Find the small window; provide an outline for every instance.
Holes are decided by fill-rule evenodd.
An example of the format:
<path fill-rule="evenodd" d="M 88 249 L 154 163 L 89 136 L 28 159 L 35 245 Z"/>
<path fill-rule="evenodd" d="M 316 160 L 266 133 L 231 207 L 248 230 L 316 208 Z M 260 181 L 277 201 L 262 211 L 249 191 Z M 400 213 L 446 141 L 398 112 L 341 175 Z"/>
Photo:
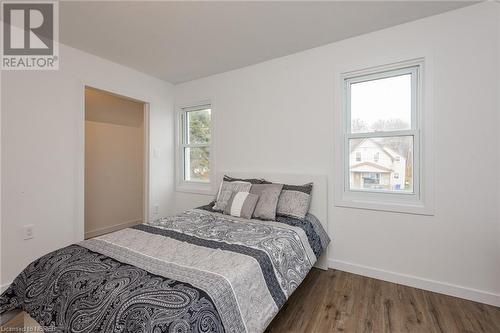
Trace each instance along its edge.
<path fill-rule="evenodd" d="M 356 152 L 356 162 L 361 162 L 362 158 L 361 156 L 361 152 Z"/>
<path fill-rule="evenodd" d="M 178 185 L 186 187 L 193 190 L 203 189 L 207 189 L 207 185 L 211 184 L 213 175 L 212 163 L 213 159 L 212 152 L 212 138 L 213 134 L 212 117 L 212 108 L 210 104 L 205 104 L 197 106 L 183 107 L 179 111 L 178 132 L 179 136 L 178 141 Z"/>
<path fill-rule="evenodd" d="M 418 93 L 417 80 L 419 65 L 405 68 L 396 69 L 359 76 L 348 77 L 344 79 L 345 89 L 347 127 L 345 140 L 347 152 L 356 152 L 356 162 L 359 162 L 358 151 L 362 151 L 373 157 L 373 163 L 349 164 L 345 177 L 347 184 L 347 189 L 351 191 L 361 191 L 412 194 L 416 194 L 415 176 L 419 171 L 414 169 L 418 164 L 418 156 L 413 156 L 418 140 L 418 130 L 416 100 Z"/>

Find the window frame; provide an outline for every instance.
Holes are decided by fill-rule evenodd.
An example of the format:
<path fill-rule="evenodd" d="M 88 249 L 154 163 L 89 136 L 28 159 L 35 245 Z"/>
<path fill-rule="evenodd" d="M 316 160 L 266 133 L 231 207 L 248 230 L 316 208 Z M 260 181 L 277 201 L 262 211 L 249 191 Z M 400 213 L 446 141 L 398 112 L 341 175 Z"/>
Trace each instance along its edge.
<path fill-rule="evenodd" d="M 345 163 L 344 168 L 344 191 L 383 194 L 389 194 L 393 196 L 409 195 L 418 197 L 420 192 L 420 157 L 419 153 L 420 139 L 420 131 L 418 118 L 419 110 L 419 103 L 418 101 L 420 93 L 419 75 L 420 69 L 420 65 L 413 65 L 400 68 L 386 70 L 360 75 L 353 74 L 351 77 L 347 75 L 343 78 L 344 86 L 344 117 L 345 121 L 344 128 L 344 154 L 348 154 L 344 158 Z M 350 165 L 350 149 L 349 145 L 351 140 L 358 139 L 394 137 L 406 137 L 413 136 L 413 186 L 411 192 L 397 192 L 388 190 L 360 189 L 350 189 L 350 173 L 349 169 Z M 353 84 L 395 77 L 403 75 L 411 75 L 411 127 L 407 130 L 388 131 L 352 133 L 351 118 L 351 85 Z"/>
<path fill-rule="evenodd" d="M 176 111 L 175 141 L 176 143 L 176 191 L 183 192 L 201 194 L 213 194 L 215 181 L 215 159 L 214 142 L 215 130 L 214 103 L 210 100 L 204 100 L 199 102 L 184 104 L 177 106 Z M 207 182 L 196 180 L 185 180 L 186 169 L 185 148 L 199 148 L 201 147 L 208 147 L 210 152 L 209 163 L 210 167 L 209 176 L 209 181 Z M 188 129 L 187 114 L 190 112 L 207 109 L 208 107 L 211 111 L 210 120 L 210 141 L 208 144 L 202 143 L 197 143 L 187 144 Z"/>
<path fill-rule="evenodd" d="M 432 62 L 429 56 L 408 60 L 398 61 L 383 66 L 370 64 L 360 70 L 353 70 L 345 65 L 341 68 L 337 68 L 335 88 L 337 97 L 335 121 L 336 125 L 335 157 L 336 155 L 335 170 L 334 205 L 338 207 L 375 210 L 425 215 L 434 215 L 433 175 L 432 132 L 432 81 L 429 74 Z M 385 190 L 376 190 L 350 189 L 349 157 L 350 159 L 349 140 L 354 138 L 406 136 L 410 135 L 414 137 L 413 166 L 413 193 L 397 192 Z M 350 98 L 350 90 L 345 89 L 347 84 L 406 74 L 411 70 L 416 71 L 416 75 L 412 75 L 412 87 L 415 85 L 416 89 L 412 89 L 412 124 L 410 130 L 361 133 L 351 133 Z"/>

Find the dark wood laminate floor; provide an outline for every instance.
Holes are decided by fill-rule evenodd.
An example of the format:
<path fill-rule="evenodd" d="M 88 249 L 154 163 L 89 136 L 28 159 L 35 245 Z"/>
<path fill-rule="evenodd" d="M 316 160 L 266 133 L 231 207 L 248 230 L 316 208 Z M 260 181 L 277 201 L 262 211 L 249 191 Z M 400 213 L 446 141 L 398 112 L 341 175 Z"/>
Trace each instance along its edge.
<path fill-rule="evenodd" d="M 266 333 L 302 332 L 306 333 L 325 332 L 426 332 L 477 332 L 500 333 L 500 308 L 383 281 L 335 270 L 324 271 L 313 269 L 268 327 Z"/>

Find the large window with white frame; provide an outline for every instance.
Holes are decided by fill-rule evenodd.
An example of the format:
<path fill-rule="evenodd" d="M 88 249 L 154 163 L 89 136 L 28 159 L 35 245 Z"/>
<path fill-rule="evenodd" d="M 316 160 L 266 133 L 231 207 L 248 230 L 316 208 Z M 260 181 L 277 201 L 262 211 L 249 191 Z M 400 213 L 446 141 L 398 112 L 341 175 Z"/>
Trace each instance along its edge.
<path fill-rule="evenodd" d="M 420 75 L 422 70 L 420 62 L 409 65 L 394 68 L 347 74 L 343 77 L 344 107 L 344 191 L 352 193 L 366 193 L 365 197 L 376 196 L 380 199 L 386 196 L 388 200 L 393 200 L 395 195 L 400 197 L 409 196 L 418 197 L 420 193 L 420 125 L 419 121 L 421 85 Z"/>
<path fill-rule="evenodd" d="M 178 111 L 178 145 L 177 157 L 178 163 L 177 167 L 178 189 L 191 190 L 210 190 L 210 185 L 213 181 L 213 150 L 212 145 L 213 139 L 212 108 L 211 103 L 203 103 L 198 105 L 181 107 Z"/>

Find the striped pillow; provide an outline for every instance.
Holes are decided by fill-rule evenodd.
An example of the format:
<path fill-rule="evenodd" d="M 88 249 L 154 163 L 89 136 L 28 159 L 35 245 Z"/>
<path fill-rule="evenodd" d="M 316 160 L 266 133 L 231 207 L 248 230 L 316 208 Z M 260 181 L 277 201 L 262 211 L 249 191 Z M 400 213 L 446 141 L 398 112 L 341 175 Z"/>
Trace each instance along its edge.
<path fill-rule="evenodd" d="M 247 219 L 251 218 L 258 200 L 258 195 L 253 194 L 246 192 L 234 192 L 228 202 L 224 210 L 224 214 Z"/>
<path fill-rule="evenodd" d="M 287 216 L 296 218 L 300 219 L 304 219 L 310 207 L 311 195 L 313 183 L 309 183 L 304 185 L 299 186 L 295 185 L 289 185 L 285 184 L 282 189 L 278 202 L 277 207 L 277 215 Z"/>

